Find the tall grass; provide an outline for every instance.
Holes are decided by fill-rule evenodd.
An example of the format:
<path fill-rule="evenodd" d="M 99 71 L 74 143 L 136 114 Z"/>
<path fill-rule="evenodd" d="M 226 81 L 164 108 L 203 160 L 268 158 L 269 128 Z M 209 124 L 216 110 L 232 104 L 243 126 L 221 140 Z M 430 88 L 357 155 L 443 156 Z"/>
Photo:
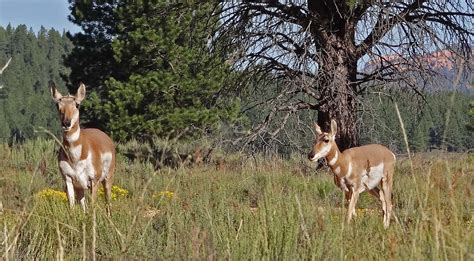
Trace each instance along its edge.
<path fill-rule="evenodd" d="M 235 158 L 224 167 L 217 169 L 212 165 L 188 168 L 166 169 L 155 172 L 151 164 L 129 160 L 119 154 L 115 184 L 127 190 L 129 194 L 113 201 L 111 218 L 106 215 L 104 201 L 99 201 L 95 209 L 90 205 L 86 214 L 78 207 L 70 209 L 60 197 L 38 197 L 36 193 L 47 188 L 62 190 L 63 185 L 57 166 L 53 142 L 48 140 L 36 140 L 14 148 L 0 147 L 0 189 L 3 209 L 0 215 L 2 236 L 1 252 L 4 259 L 89 259 L 96 258 L 179 259 L 381 259 L 441 259 L 468 260 L 474 258 L 473 209 L 474 160 L 472 155 L 416 155 L 413 159 L 413 177 L 409 161 L 399 160 L 394 179 L 394 209 L 398 222 L 393 219 L 389 230 L 383 229 L 381 208 L 376 200 L 366 193 L 361 195 L 358 205 L 358 215 L 349 226 L 344 223 L 345 211 L 342 194 L 332 182 L 332 177 L 324 171 L 308 172 L 302 165 L 304 159 L 255 158 L 251 162 Z"/>

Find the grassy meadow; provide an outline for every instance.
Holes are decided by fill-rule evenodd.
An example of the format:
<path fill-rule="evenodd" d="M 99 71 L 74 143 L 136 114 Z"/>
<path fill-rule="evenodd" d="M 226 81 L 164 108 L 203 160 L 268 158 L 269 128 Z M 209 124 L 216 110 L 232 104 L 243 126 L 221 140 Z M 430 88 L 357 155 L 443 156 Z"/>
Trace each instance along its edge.
<path fill-rule="evenodd" d="M 332 177 L 324 170 L 315 171 L 302 155 L 288 159 L 256 157 L 247 158 L 242 155 L 229 155 L 223 164 L 212 164 L 155 171 L 150 163 L 129 160 L 119 153 L 111 218 L 106 215 L 103 199 L 84 214 L 79 206 L 69 209 L 63 192 L 63 183 L 56 161 L 56 146 L 52 140 L 41 139 L 12 147 L 0 145 L 1 244 L 0 249 L 3 259 L 82 259 L 103 258 L 126 259 L 175 259 L 291 260 L 300 259 L 355 260 L 392 259 L 415 260 L 425 259 L 474 260 L 473 212 L 474 206 L 474 156 L 466 154 L 447 155 L 439 154 L 415 155 L 412 162 L 402 158 L 397 164 L 394 180 L 394 210 L 396 215 L 387 231 L 383 228 L 381 207 L 373 197 L 366 193 L 362 194 L 358 204 L 357 216 L 350 225 L 344 224 L 345 212 L 342 192 L 333 184 Z"/>

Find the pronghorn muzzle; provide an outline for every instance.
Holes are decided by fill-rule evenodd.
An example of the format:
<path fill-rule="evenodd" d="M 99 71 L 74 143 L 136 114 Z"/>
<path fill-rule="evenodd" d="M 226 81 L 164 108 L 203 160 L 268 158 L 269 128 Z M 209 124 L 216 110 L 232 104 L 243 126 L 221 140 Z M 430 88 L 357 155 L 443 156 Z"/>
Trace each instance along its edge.
<path fill-rule="evenodd" d="M 63 119 L 62 124 L 63 129 L 67 129 L 71 128 L 71 119 L 65 119 L 67 118 Z"/>

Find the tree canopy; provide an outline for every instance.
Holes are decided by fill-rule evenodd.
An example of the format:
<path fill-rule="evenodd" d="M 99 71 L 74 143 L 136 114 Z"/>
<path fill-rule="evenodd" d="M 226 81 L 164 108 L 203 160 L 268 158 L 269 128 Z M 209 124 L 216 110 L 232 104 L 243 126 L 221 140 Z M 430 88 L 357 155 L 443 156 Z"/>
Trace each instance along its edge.
<path fill-rule="evenodd" d="M 112 4 L 99 4 L 95 3 L 71 1 L 71 21 L 81 26 L 85 32 L 69 36 L 76 47 L 66 61 L 72 70 L 71 83 L 82 81 L 93 91 L 85 105 L 84 112 L 89 125 L 94 125 L 110 132 L 114 138 L 122 140 L 132 137 L 150 138 L 155 136 L 160 137 L 193 136 L 199 133 L 205 133 L 217 128 L 221 122 L 235 119 L 239 110 L 238 103 L 233 97 L 218 95 L 230 75 L 230 67 L 223 63 L 223 57 L 218 47 L 210 48 L 209 42 L 208 26 L 216 26 L 216 22 L 209 20 L 213 5 L 204 3 L 195 9 L 181 8 L 181 4 L 172 5 L 165 1 L 130 3 L 126 1 L 117 1 Z"/>

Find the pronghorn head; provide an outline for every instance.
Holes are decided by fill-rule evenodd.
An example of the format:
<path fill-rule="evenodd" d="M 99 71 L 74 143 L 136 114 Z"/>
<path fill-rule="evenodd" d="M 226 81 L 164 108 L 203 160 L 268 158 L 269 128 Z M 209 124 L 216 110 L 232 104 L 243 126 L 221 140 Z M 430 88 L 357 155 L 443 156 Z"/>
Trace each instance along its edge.
<path fill-rule="evenodd" d="M 54 82 L 50 82 L 50 88 L 53 99 L 57 105 L 57 108 L 59 113 L 61 126 L 64 132 L 70 131 L 73 126 L 79 121 L 79 106 L 85 97 L 85 85 L 81 83 L 76 93 L 74 96 L 70 95 L 64 96 L 58 91 Z"/>
<path fill-rule="evenodd" d="M 331 131 L 328 133 L 321 130 L 320 126 L 315 123 L 316 137 L 311 151 L 308 155 L 309 160 L 316 161 L 322 158 L 327 156 L 331 150 L 333 146 L 336 146 L 335 139 L 337 128 L 337 123 L 333 120 L 331 122 Z"/>

